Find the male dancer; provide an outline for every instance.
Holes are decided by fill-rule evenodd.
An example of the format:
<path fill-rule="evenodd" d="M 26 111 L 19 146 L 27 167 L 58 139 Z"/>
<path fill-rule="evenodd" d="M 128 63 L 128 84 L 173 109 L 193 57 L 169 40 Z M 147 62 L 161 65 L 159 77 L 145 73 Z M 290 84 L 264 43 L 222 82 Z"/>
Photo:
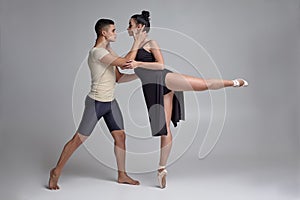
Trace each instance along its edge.
<path fill-rule="evenodd" d="M 71 140 L 66 143 L 56 166 L 50 171 L 50 175 L 48 189 L 55 190 L 59 189 L 58 182 L 62 169 L 75 150 L 89 137 L 98 121 L 103 116 L 106 124 L 114 140 L 114 150 L 116 158 L 118 170 L 118 183 L 123 183 L 135 185 L 139 185 L 139 181 L 133 179 L 128 176 L 125 170 L 125 135 L 122 115 L 117 102 L 114 98 L 115 82 L 127 82 L 135 79 L 136 75 L 127 75 L 120 73 L 115 66 L 119 66 L 124 69 L 128 61 L 133 59 L 139 46 L 146 36 L 146 34 L 142 31 L 135 34 L 135 40 L 130 52 L 123 58 L 117 56 L 112 50 L 109 43 L 116 41 L 116 29 L 113 21 L 109 19 L 99 19 L 95 25 L 95 29 L 97 36 L 96 42 L 94 46 L 89 52 L 88 63 L 91 73 L 92 84 L 91 89 L 85 100 L 85 109 L 79 126 L 75 134 Z"/>

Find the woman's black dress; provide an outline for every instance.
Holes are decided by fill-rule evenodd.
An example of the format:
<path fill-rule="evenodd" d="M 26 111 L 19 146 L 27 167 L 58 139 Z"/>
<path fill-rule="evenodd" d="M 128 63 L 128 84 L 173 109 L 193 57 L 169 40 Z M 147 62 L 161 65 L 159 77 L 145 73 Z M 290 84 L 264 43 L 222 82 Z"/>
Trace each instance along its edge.
<path fill-rule="evenodd" d="M 173 72 L 167 69 L 161 70 L 152 70 L 139 67 L 134 70 L 136 75 L 139 77 L 142 83 L 142 87 L 144 96 L 148 111 L 152 134 L 154 136 L 158 136 L 167 135 L 167 131 L 165 115 L 164 104 L 164 97 L 162 96 L 172 91 L 165 86 L 165 78 L 167 73 L 171 73 Z M 176 128 L 178 122 L 181 120 L 184 120 L 184 99 L 183 92 L 175 91 L 174 94 L 173 100 L 172 115 L 171 120 Z M 155 62 L 155 58 L 154 55 L 143 48 L 140 48 L 137 53 L 135 60 L 145 62 Z"/>

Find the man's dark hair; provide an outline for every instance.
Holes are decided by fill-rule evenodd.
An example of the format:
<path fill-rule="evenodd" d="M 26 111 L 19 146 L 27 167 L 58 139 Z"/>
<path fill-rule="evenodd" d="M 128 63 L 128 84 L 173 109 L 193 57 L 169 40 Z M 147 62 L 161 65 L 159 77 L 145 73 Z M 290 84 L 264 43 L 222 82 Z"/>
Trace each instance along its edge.
<path fill-rule="evenodd" d="M 114 25 L 114 21 L 113 21 L 109 19 L 99 19 L 95 25 L 95 31 L 97 35 L 97 38 L 102 35 L 101 33 L 103 29 L 107 27 L 109 25 Z"/>

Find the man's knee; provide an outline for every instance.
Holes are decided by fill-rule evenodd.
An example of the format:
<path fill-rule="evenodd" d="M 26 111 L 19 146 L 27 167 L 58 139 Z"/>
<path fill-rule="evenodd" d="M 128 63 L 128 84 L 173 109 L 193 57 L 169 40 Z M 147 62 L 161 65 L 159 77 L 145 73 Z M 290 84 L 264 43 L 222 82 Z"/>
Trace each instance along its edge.
<path fill-rule="evenodd" d="M 85 141 L 88 137 L 88 136 L 81 134 L 77 132 L 74 136 L 71 141 L 75 144 L 78 145 L 80 145 L 85 142 Z"/>
<path fill-rule="evenodd" d="M 114 130 L 116 131 L 112 131 L 112 135 L 115 141 L 115 143 L 124 143 L 126 138 L 126 136 L 124 130 Z"/>

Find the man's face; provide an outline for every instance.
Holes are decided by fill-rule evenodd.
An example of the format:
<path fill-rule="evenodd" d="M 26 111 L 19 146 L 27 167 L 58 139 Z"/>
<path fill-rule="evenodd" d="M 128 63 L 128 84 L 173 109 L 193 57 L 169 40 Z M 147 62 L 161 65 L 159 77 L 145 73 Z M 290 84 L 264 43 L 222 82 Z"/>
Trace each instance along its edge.
<path fill-rule="evenodd" d="M 116 40 L 116 35 L 117 37 L 115 25 L 109 25 L 103 32 L 103 34 L 108 41 L 111 42 L 115 42 Z"/>

